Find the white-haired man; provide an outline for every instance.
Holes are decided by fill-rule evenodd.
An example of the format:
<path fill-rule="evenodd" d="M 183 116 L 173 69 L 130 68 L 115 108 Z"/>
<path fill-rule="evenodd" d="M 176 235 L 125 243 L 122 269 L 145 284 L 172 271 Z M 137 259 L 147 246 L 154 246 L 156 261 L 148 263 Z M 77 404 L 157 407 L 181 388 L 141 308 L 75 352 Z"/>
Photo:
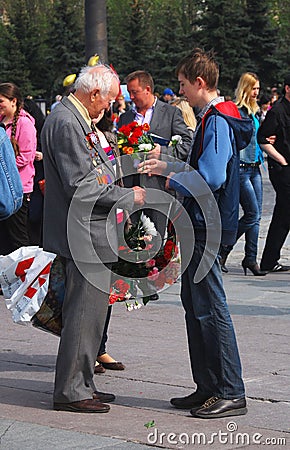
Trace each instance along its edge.
<path fill-rule="evenodd" d="M 91 127 L 92 119 L 96 118 L 102 110 L 106 109 L 119 93 L 119 80 L 114 71 L 105 65 L 100 64 L 93 67 L 84 67 L 75 82 L 75 92 L 62 99 L 60 103 L 47 118 L 42 133 L 42 143 L 46 183 L 44 211 L 44 248 L 57 254 L 60 258 L 65 270 L 65 294 L 62 312 L 62 329 L 56 367 L 54 395 L 54 409 L 59 410 L 90 413 L 108 412 L 110 408 L 106 403 L 114 401 L 115 395 L 98 392 L 93 381 L 94 367 L 101 340 L 108 307 L 108 296 L 110 280 L 110 264 L 117 260 L 118 247 L 116 229 L 116 214 L 109 214 L 116 202 L 120 208 L 132 209 L 134 204 L 143 205 L 146 193 L 141 187 L 122 188 L 114 184 L 114 169 Z"/>

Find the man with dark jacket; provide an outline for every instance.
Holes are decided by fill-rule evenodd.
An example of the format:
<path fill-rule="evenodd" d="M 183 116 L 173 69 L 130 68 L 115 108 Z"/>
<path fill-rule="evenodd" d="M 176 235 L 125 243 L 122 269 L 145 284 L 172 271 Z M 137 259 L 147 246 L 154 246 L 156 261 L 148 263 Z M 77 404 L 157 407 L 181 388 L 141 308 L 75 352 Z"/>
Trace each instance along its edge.
<path fill-rule="evenodd" d="M 276 193 L 276 201 L 263 252 L 260 266 L 262 270 L 273 272 L 281 272 L 290 270 L 290 266 L 283 265 L 279 264 L 280 255 L 281 249 L 288 235 L 290 227 L 290 216 L 289 212 L 290 196 L 290 96 L 290 74 L 285 78 L 284 85 L 284 94 L 282 98 L 278 100 L 268 112 L 258 132 L 258 142 L 263 150 L 268 154 L 268 167 L 270 180 Z M 272 146 L 266 139 L 273 135 L 277 136 L 275 142 Z"/>

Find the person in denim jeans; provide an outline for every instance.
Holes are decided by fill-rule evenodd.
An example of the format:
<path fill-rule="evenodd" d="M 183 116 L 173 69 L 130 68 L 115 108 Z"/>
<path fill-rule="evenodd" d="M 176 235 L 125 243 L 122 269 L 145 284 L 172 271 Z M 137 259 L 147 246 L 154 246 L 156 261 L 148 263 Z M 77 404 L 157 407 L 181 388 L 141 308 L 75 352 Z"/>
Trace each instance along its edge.
<path fill-rule="evenodd" d="M 6 133 L 4 124 L 0 122 L 0 221 L 6 219 L 17 211 L 22 206 L 23 191 L 20 176 L 16 164 L 14 151 L 8 135 Z"/>
<path fill-rule="evenodd" d="M 239 108 L 242 117 L 250 117 L 253 122 L 253 132 L 251 140 L 248 146 L 240 152 L 240 204 L 243 210 L 243 214 L 239 221 L 237 236 L 237 240 L 243 235 L 245 235 L 245 256 L 242 262 L 242 266 L 246 276 L 248 268 L 255 276 L 264 276 L 267 272 L 261 271 L 257 263 L 258 243 L 259 231 L 262 209 L 262 179 L 260 169 L 260 165 L 264 160 L 262 151 L 257 142 L 257 133 L 259 126 L 259 122 L 256 115 L 259 110 L 257 102 L 257 98 L 259 94 L 260 86 L 259 80 L 256 74 L 250 72 L 246 72 L 241 76 L 236 89 L 236 103 Z M 229 272 L 225 265 L 226 260 L 233 246 L 222 246 L 220 264 L 223 272 Z"/>
<path fill-rule="evenodd" d="M 200 108 L 193 144 L 186 163 L 175 161 L 150 159 L 140 164 L 138 170 L 143 173 L 167 176 L 166 188 L 175 190 L 184 197 L 183 205 L 184 209 L 180 216 L 180 227 L 182 274 L 181 298 L 185 313 L 190 358 L 193 378 L 197 389 L 187 397 L 177 397 L 170 400 L 171 405 L 180 409 L 189 409 L 193 416 L 199 418 L 217 418 L 247 414 L 247 410 L 241 364 L 233 325 L 228 309 L 219 262 L 218 252 L 220 243 L 230 244 L 234 242 L 238 225 L 239 191 L 239 151 L 249 143 L 252 133 L 252 122 L 248 119 L 242 119 L 234 102 L 226 102 L 217 94 L 218 67 L 213 55 L 197 48 L 179 62 L 176 71 L 180 85 L 179 93 L 184 96 L 192 107 L 196 106 Z M 189 220 L 187 230 L 185 226 L 186 216 Z M 229 112 L 221 114 L 221 110 Z M 194 232 L 191 239 L 190 231 Z"/>

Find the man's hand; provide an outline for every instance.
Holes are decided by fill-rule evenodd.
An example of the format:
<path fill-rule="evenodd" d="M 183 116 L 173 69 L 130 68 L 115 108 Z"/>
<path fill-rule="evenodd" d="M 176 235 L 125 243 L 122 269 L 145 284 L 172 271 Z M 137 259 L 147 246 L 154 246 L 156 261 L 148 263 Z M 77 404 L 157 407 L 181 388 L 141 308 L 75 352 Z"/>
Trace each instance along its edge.
<path fill-rule="evenodd" d="M 159 161 L 160 157 L 161 151 L 161 146 L 159 144 L 155 144 L 155 147 L 147 153 L 148 157 L 148 159 L 158 159 Z"/>
<path fill-rule="evenodd" d="M 145 202 L 146 195 L 146 191 L 142 188 L 138 186 L 135 186 L 132 188 L 134 192 L 134 203 L 142 206 Z"/>
<path fill-rule="evenodd" d="M 266 139 L 271 145 L 275 145 L 274 144 L 276 140 L 276 135 L 273 135 L 266 138 Z"/>
<path fill-rule="evenodd" d="M 167 162 L 156 159 L 147 159 L 147 160 L 143 162 L 138 165 L 138 173 L 142 174 L 147 172 L 148 176 L 155 175 L 162 175 L 164 171 L 165 171 L 167 167 Z"/>
<path fill-rule="evenodd" d="M 169 184 L 171 177 L 175 174 L 174 172 L 170 172 L 168 176 L 167 177 L 165 184 L 165 188 L 168 190 L 172 189 L 171 188 L 170 189 Z"/>
<path fill-rule="evenodd" d="M 38 151 L 36 151 L 35 156 L 35 160 L 37 161 L 41 161 L 43 158 L 43 153 Z"/>

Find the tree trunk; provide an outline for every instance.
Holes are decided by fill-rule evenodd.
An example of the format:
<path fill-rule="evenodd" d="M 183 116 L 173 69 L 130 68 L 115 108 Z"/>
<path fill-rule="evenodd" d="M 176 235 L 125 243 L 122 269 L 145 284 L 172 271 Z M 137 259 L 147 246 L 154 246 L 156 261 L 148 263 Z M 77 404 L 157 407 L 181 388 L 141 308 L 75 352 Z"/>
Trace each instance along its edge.
<path fill-rule="evenodd" d="M 89 58 L 95 54 L 98 54 L 101 62 L 108 63 L 107 35 L 107 23 L 106 4 L 106 0 L 85 0 L 85 46 L 86 62 L 88 62 Z"/>

